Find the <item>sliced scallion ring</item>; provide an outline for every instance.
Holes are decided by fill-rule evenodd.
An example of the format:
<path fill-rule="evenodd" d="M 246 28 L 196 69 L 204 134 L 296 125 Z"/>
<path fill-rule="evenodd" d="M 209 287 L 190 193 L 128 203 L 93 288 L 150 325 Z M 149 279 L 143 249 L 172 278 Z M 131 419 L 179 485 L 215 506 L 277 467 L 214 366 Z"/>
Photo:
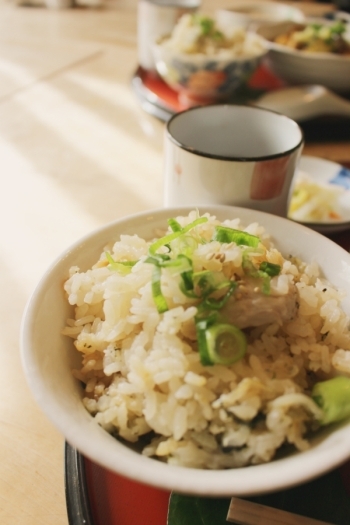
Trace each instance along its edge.
<path fill-rule="evenodd" d="M 233 325 L 229 324 L 215 324 L 206 329 L 205 333 L 207 346 L 207 353 L 213 364 L 230 365 L 241 359 L 246 354 L 247 343 L 245 335 L 240 329 Z"/>
<path fill-rule="evenodd" d="M 233 325 L 226 323 L 225 321 L 221 322 L 220 316 L 215 312 L 211 312 L 206 314 L 199 312 L 196 318 L 196 328 L 198 349 L 202 365 L 206 366 L 216 364 L 229 365 L 239 360 L 245 355 L 247 346 L 246 336 L 240 329 Z"/>

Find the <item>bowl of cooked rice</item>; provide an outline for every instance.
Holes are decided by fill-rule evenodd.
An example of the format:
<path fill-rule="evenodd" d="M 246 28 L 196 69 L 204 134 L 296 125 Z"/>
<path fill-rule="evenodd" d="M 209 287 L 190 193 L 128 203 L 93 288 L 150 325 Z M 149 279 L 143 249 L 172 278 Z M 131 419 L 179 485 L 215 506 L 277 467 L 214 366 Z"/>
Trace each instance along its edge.
<path fill-rule="evenodd" d="M 173 89 L 178 92 L 180 101 L 196 104 L 205 104 L 227 99 L 243 85 L 247 82 L 260 64 L 267 51 L 266 44 L 263 38 L 253 32 L 246 31 L 243 27 L 221 27 L 215 19 L 199 14 L 185 14 L 180 19 L 170 35 L 163 35 L 152 47 L 157 71 L 163 80 Z"/>
<path fill-rule="evenodd" d="M 340 93 L 350 93 L 350 24 L 340 20 L 328 21 L 324 19 L 308 19 L 303 23 L 287 22 L 274 24 L 269 26 L 261 27 L 256 31 L 266 40 L 269 49 L 266 60 L 269 67 L 279 78 L 292 85 L 309 84 L 318 84 Z"/>
<path fill-rule="evenodd" d="M 341 464 L 350 457 L 350 254 L 325 237 L 295 222 L 258 211 L 226 206 L 155 209 L 115 221 L 84 237 L 66 250 L 45 273 L 28 302 L 21 326 L 21 357 L 28 384 L 39 406 L 71 445 L 88 458 L 107 469 L 145 484 L 181 493 L 218 496 L 251 495 L 279 490 L 310 480 Z"/>

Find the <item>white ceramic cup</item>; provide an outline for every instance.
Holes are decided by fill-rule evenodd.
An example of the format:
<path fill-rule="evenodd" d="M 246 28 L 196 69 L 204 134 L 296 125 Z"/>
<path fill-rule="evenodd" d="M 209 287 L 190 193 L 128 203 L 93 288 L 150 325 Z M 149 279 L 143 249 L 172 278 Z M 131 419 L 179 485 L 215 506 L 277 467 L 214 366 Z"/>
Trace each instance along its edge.
<path fill-rule="evenodd" d="M 137 23 L 138 51 L 138 62 L 140 66 L 149 71 L 156 71 L 152 50 L 152 46 L 158 38 L 171 32 L 179 19 L 183 14 L 195 12 L 201 4 L 201 0 L 139 0 L 138 5 Z"/>
<path fill-rule="evenodd" d="M 296 122 L 284 115 L 260 108 L 236 105 L 211 105 L 192 108 L 176 114 L 167 123 L 165 134 L 164 169 L 164 206 L 218 204 L 239 206 L 263 211 L 282 216 L 287 216 L 290 197 L 292 180 L 300 157 L 304 142 L 302 130 Z"/>

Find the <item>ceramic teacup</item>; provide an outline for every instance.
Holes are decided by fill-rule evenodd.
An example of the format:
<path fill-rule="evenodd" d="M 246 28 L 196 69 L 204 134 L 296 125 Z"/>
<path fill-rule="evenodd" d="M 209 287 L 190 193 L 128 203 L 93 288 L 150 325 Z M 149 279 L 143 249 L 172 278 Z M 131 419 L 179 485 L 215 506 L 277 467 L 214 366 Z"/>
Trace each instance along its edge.
<path fill-rule="evenodd" d="M 296 122 L 282 114 L 256 107 L 217 104 L 192 108 L 174 115 L 167 123 L 165 134 L 164 169 L 164 206 L 219 204 L 239 206 L 263 211 L 282 216 L 287 216 L 293 177 L 297 167 L 304 143 L 302 130 Z"/>
<path fill-rule="evenodd" d="M 140 66 L 146 70 L 156 73 L 156 68 L 153 56 L 152 46 L 158 38 L 171 32 L 174 27 L 181 16 L 186 13 L 194 13 L 200 6 L 202 0 L 139 0 L 138 4 L 137 23 L 138 49 L 138 62 Z"/>

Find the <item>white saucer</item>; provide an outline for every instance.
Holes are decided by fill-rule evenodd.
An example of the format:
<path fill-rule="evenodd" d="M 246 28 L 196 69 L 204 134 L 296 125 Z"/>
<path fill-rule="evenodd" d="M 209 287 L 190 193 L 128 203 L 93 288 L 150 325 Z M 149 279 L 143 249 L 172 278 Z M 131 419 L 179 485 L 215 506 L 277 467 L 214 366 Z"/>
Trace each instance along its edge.
<path fill-rule="evenodd" d="M 299 165 L 299 172 L 307 173 L 309 177 L 318 182 L 325 183 L 333 183 L 346 188 L 346 191 L 339 197 L 339 211 L 343 220 L 336 220 L 324 222 L 304 222 L 300 221 L 300 223 L 321 233 L 335 233 L 350 229 L 350 170 L 332 161 L 310 156 L 302 156 Z M 297 172 L 296 177 L 299 177 Z"/>

